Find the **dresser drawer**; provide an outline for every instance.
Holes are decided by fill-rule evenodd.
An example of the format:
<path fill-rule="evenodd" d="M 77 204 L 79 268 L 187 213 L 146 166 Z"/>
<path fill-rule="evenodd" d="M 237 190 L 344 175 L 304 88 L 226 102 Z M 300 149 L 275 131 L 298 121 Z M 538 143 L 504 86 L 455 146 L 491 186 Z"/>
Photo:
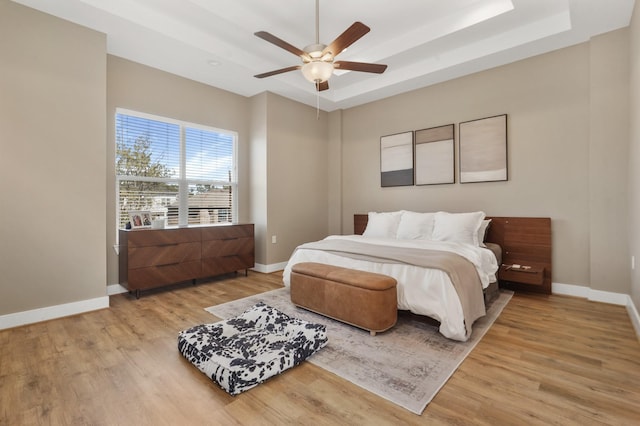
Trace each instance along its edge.
<path fill-rule="evenodd" d="M 242 237 L 242 238 L 211 240 L 202 240 L 202 259 L 217 257 L 228 256 L 234 254 L 239 254 L 246 255 L 253 254 L 254 250 L 254 241 L 253 237 Z"/>
<path fill-rule="evenodd" d="M 234 225 L 224 225 L 201 228 L 202 230 L 202 241 L 215 240 L 226 240 L 240 238 L 249 238 L 253 239 L 254 233 L 254 228 L 253 224 L 238 224 Z"/>
<path fill-rule="evenodd" d="M 193 279 L 201 275 L 201 262 L 199 260 L 185 262 L 134 269 L 129 270 L 127 288 L 130 290 L 152 288 L 167 284 L 176 283 Z"/>
<path fill-rule="evenodd" d="M 221 257 L 217 257 L 202 259 L 202 272 L 203 276 L 214 276 L 251 268 L 254 266 L 254 255 L 252 253 L 245 255 L 232 255 Z"/>
<path fill-rule="evenodd" d="M 199 229 L 193 228 L 177 228 L 175 229 L 164 229 L 154 230 L 146 229 L 140 230 L 126 231 L 129 249 L 136 247 L 144 247 L 159 246 L 191 242 L 200 242 L 201 234 Z"/>
<path fill-rule="evenodd" d="M 190 242 L 188 243 L 179 243 L 156 246 L 129 248 L 128 256 L 129 254 L 128 265 L 129 269 L 145 268 L 143 267 L 169 265 L 189 261 L 196 261 L 201 259 L 201 246 L 200 242 Z"/>

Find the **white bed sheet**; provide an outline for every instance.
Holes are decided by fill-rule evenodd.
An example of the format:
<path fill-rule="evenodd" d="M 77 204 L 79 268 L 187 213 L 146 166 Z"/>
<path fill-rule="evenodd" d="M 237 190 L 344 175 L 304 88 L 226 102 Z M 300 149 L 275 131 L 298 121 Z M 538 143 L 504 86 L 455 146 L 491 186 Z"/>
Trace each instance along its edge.
<path fill-rule="evenodd" d="M 290 286 L 291 269 L 294 264 L 302 262 L 316 262 L 379 273 L 394 277 L 398 283 L 397 289 L 398 309 L 411 311 L 416 314 L 429 316 L 440 322 L 440 333 L 449 338 L 462 341 L 467 340 L 464 318 L 460 301 L 448 275 L 441 270 L 425 268 L 406 264 L 388 263 L 380 263 L 351 258 L 319 250 L 310 250 L 303 247 L 298 247 L 285 267 L 283 278 L 285 286 Z M 484 289 L 494 280 L 498 266 L 494 254 L 488 249 L 465 244 L 425 240 L 403 240 L 380 238 L 370 238 L 359 235 L 349 235 L 347 236 L 329 236 L 328 239 L 344 239 L 372 244 L 450 251 L 461 255 L 475 265 Z"/>

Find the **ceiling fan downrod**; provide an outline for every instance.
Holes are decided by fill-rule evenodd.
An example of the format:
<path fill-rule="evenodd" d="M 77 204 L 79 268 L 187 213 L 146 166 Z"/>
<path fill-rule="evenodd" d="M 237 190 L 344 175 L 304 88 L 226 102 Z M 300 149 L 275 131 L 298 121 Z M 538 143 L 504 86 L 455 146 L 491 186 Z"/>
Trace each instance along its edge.
<path fill-rule="evenodd" d="M 316 0 L 315 5 L 316 6 L 315 13 L 316 23 L 315 21 L 316 27 L 316 34 L 315 41 L 316 45 L 319 45 L 320 44 L 319 37 L 319 0 Z"/>

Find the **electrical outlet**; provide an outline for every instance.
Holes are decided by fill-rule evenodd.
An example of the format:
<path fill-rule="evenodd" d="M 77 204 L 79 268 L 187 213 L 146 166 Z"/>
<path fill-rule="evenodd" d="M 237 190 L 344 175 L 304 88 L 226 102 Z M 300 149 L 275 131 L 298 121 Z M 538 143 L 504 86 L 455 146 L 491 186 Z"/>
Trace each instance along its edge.
<path fill-rule="evenodd" d="M 277 242 L 277 237 L 278 236 L 274 235 L 272 237 L 272 244 L 276 244 Z"/>
<path fill-rule="evenodd" d="M 635 270 L 635 256 L 632 255 L 631 258 L 631 269 L 634 270 Z"/>

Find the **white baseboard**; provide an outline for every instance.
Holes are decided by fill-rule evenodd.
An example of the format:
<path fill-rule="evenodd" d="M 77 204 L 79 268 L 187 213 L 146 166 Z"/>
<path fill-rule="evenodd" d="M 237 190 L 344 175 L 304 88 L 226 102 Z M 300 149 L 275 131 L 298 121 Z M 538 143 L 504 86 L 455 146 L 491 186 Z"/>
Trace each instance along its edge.
<path fill-rule="evenodd" d="M 585 298 L 591 301 L 625 306 L 637 336 L 640 340 L 640 316 L 630 296 L 626 294 L 594 290 L 588 287 L 575 285 L 556 283 L 552 283 L 552 294 L 566 295 Z"/>
<path fill-rule="evenodd" d="M 638 338 L 640 341 L 640 315 L 633 302 L 630 296 L 629 297 L 628 304 L 626 305 L 627 311 L 630 317 L 633 326 L 636 332 Z"/>
<path fill-rule="evenodd" d="M 0 316 L 0 330 L 16 327 L 59 318 L 84 313 L 109 307 L 109 296 L 104 296 L 97 298 L 63 304 L 4 315 Z"/>
<path fill-rule="evenodd" d="M 610 292 L 598 290 L 594 290 L 588 287 L 576 285 L 556 283 L 552 283 L 552 294 L 567 295 L 577 297 L 585 298 L 591 301 L 593 301 L 618 305 L 626 306 L 630 298 L 630 296 L 626 294 Z"/>
<path fill-rule="evenodd" d="M 271 273 L 282 270 L 286 267 L 287 263 L 288 262 L 282 262 L 280 263 L 267 265 L 261 264 L 256 263 L 252 270 L 263 273 Z"/>
<path fill-rule="evenodd" d="M 119 284 L 112 284 L 107 286 L 107 295 L 112 295 L 124 293 L 129 292 L 126 288 Z"/>
<path fill-rule="evenodd" d="M 589 287 L 568 284 L 556 283 L 552 283 L 552 293 L 554 294 L 565 295 L 583 298 L 588 298 L 590 289 Z"/>

